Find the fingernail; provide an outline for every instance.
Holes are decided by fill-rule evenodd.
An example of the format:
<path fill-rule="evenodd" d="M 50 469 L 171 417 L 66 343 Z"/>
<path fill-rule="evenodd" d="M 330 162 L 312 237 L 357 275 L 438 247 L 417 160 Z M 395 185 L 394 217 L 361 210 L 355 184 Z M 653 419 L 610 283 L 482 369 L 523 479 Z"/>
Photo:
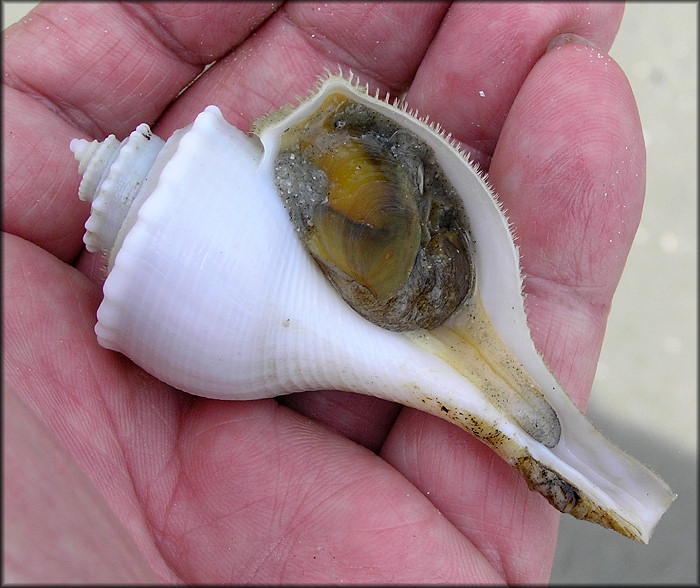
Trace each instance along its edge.
<path fill-rule="evenodd" d="M 583 44 L 591 47 L 598 48 L 594 43 L 583 37 L 573 33 L 562 33 L 552 38 L 547 46 L 547 51 L 550 51 L 556 48 L 569 44 Z"/>

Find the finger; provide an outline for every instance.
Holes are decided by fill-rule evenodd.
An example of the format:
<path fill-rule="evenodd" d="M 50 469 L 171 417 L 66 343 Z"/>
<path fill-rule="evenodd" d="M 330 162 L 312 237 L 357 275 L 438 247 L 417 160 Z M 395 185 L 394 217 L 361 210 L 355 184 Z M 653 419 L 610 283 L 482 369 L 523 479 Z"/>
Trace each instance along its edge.
<path fill-rule="evenodd" d="M 83 227 L 91 206 L 77 198 L 79 179 L 76 163 L 68 147 L 70 140 L 77 135 L 71 124 L 50 112 L 39 102 L 12 88 L 5 88 L 4 95 L 3 143 L 4 147 L 3 231 L 21 237 L 48 251 L 62 260 L 70 263 L 74 261 L 82 248 Z"/>
<path fill-rule="evenodd" d="M 370 396 L 341 391 L 320 390 L 283 396 L 278 398 L 279 403 L 323 424 L 333 431 L 338 433 L 376 453 L 380 450 L 401 409 L 400 405 Z"/>
<path fill-rule="evenodd" d="M 550 51 L 533 68 L 516 99 L 501 134 L 489 175 L 505 204 L 518 239 L 525 274 L 526 308 L 534 342 L 566 391 L 582 406 L 591 384 L 609 303 L 638 221 L 643 193 L 644 148 L 633 98 L 622 71 L 599 50 L 583 45 L 571 45 Z M 408 409 L 401 414 L 381 454 L 429 497 L 434 504 L 485 554 L 515 553 L 509 564 L 492 556 L 493 566 L 502 568 L 508 581 L 542 582 L 552 556 L 557 516 L 554 510 L 489 449 L 450 426 Z"/>
<path fill-rule="evenodd" d="M 232 3 L 216 4 L 150 4 L 132 3 L 66 4 L 40 5 L 24 20 L 6 33 L 5 83 L 42 103 L 50 111 L 63 117 L 89 136 L 100 137 L 112 132 L 120 136 L 127 134 L 140 122 L 152 122 L 190 81 L 200 73 L 204 64 L 219 58 L 240 42 L 272 12 L 274 5 Z"/>
<path fill-rule="evenodd" d="M 103 138 L 113 132 L 121 139 L 140 122 L 153 122 L 179 91 L 201 71 L 204 64 L 218 57 L 243 38 L 269 14 L 270 6 L 257 3 L 207 6 L 186 4 L 145 6 L 125 6 L 107 3 L 77 4 L 39 4 L 26 19 L 4 32 L 4 56 L 5 112 L 3 131 L 6 159 L 2 229 L 31 241 L 65 261 L 73 262 L 82 248 L 82 226 L 90 207 L 76 198 L 79 179 L 76 164 L 68 148 L 71 139 L 80 136 Z"/>
<path fill-rule="evenodd" d="M 623 4 L 588 3 L 467 3 L 453 3 L 417 73 L 407 97 L 408 103 L 441 125 L 466 146 L 478 163 L 487 169 L 503 124 L 515 97 L 534 64 L 545 52 L 550 39 L 562 33 L 573 33 L 588 39 L 604 49 L 609 48 L 618 29 L 623 11 Z"/>
<path fill-rule="evenodd" d="M 590 391 L 610 304 L 641 216 L 645 182 L 645 152 L 640 122 L 633 96 L 623 72 L 605 53 L 586 45 L 572 44 L 552 50 L 539 62 L 516 99 L 501 136 L 489 174 L 513 224 L 521 255 L 528 321 L 536 345 L 572 398 L 582 406 Z"/>
<path fill-rule="evenodd" d="M 351 71 L 358 75 L 362 83 L 369 83 L 372 88 L 398 95 L 407 88 L 446 10 L 445 3 L 286 3 L 247 42 L 218 63 L 192 85 L 167 114 L 158 130 L 166 135 L 188 122 L 208 104 L 218 104 L 229 123 L 248 131 L 251 122 L 266 113 L 306 96 L 317 80 L 326 70 L 337 74 L 340 67 L 346 75 Z"/>

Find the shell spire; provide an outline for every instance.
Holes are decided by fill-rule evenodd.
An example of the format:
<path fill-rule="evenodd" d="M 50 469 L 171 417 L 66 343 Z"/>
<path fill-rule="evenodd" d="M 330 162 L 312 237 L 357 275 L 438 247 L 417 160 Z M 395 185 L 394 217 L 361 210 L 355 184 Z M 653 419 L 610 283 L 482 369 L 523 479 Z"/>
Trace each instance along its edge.
<path fill-rule="evenodd" d="M 79 170 L 83 175 L 79 190 L 79 199 L 92 203 L 92 212 L 85 225 L 86 231 L 83 239 L 89 252 L 110 251 L 122 226 L 132 204 L 142 186 L 146 176 L 163 145 L 164 141 L 152 133 L 148 124 L 142 123 L 123 142 L 119 142 L 114 135 L 108 136 L 103 142 L 78 139 L 71 140 L 70 148 L 79 164 Z"/>

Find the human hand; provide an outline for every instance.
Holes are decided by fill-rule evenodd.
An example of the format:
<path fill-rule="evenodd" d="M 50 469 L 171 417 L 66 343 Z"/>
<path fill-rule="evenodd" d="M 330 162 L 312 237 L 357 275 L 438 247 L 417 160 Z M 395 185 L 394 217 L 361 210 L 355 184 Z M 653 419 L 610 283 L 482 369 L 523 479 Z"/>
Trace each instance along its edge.
<path fill-rule="evenodd" d="M 621 70 L 606 55 L 621 19 L 622 6 L 582 5 L 425 4 L 288 4 L 276 10 L 263 4 L 66 4 L 40 5 L 28 21 L 5 32 L 4 325 L 6 579 L 35 580 L 237 582 L 545 582 L 550 572 L 559 515 L 492 451 L 444 420 L 368 397 L 336 392 L 309 392 L 271 401 L 227 402 L 191 397 L 156 381 L 123 357 L 98 347 L 93 331 L 103 261 L 84 251 L 81 239 L 88 206 L 76 199 L 79 176 L 67 143 L 75 136 L 102 138 L 113 131 L 121 138 L 144 120 L 162 137 L 187 124 L 208 104 L 218 104 L 227 120 L 247 131 L 250 121 L 306 92 L 324 68 L 351 70 L 382 92 L 405 93 L 408 104 L 449 130 L 488 172 L 514 226 L 523 262 L 528 320 L 537 347 L 567 392 L 582 407 L 590 389 L 610 302 L 640 217 L 644 188 L 644 146 L 633 98 Z M 561 33 L 576 33 L 601 49 L 573 42 L 545 53 L 549 41 Z M 176 100 L 177 93 L 214 59 L 218 62 Z"/>

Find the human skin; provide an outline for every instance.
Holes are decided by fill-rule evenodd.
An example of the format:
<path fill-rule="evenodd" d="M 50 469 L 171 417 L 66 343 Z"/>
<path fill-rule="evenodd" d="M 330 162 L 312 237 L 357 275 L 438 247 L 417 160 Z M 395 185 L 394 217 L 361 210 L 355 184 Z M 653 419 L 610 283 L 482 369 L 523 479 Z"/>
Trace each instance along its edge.
<path fill-rule="evenodd" d="M 364 84 L 399 97 L 453 134 L 487 173 L 511 221 L 521 255 L 527 316 L 535 345 L 573 401 L 583 409 L 591 387 L 611 300 L 638 224 L 643 200 L 645 155 L 637 108 L 623 72 L 607 55 L 623 14 L 620 4 L 377 4 L 55 4 L 42 5 L 4 33 L 3 318 L 5 581 L 207 582 L 538 583 L 549 580 L 560 515 L 487 447 L 444 420 L 367 396 L 321 390 L 249 403 L 195 398 L 160 383 L 122 356 L 98 347 L 93 331 L 105 262 L 84 250 L 81 234 L 90 207 L 76 198 L 80 178 L 68 144 L 73 137 L 102 138 L 112 132 L 122 139 L 140 122 L 148 122 L 162 138 L 190 122 L 207 104 L 217 104 L 228 121 L 247 131 L 253 119 L 306 93 L 323 70 L 354 72 Z M 177 98 L 178 93 L 215 59 L 217 63 Z"/>

